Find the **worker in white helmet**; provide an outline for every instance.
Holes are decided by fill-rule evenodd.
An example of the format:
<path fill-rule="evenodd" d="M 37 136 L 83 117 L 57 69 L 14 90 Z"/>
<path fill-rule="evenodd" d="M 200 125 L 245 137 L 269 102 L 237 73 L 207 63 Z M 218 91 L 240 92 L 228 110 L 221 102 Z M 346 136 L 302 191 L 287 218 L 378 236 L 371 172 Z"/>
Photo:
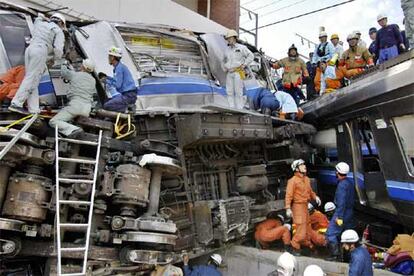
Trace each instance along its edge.
<path fill-rule="evenodd" d="M 305 268 L 303 276 L 323 276 L 327 275 L 323 272 L 322 268 L 317 265 L 309 265 Z"/>
<path fill-rule="evenodd" d="M 245 46 L 237 43 L 237 39 L 238 35 L 236 31 L 230 29 L 225 36 L 228 46 L 224 54 L 224 58 L 222 64 L 223 70 L 227 73 L 226 80 L 226 88 L 229 106 L 233 108 L 242 109 L 245 104 L 245 98 L 243 95 L 243 90 L 244 86 L 243 81 L 246 76 L 246 70 L 248 70 L 248 66 L 253 62 L 254 56 L 252 52 Z"/>
<path fill-rule="evenodd" d="M 58 13 L 55 13 L 48 19 L 43 16 L 36 17 L 32 34 L 32 39 L 29 46 L 25 52 L 25 76 L 9 107 L 10 111 L 26 114 L 31 113 L 40 113 L 38 87 L 42 76 L 45 71 L 47 65 L 50 67 L 56 64 L 60 64 L 62 60 L 65 38 L 62 30 L 65 29 L 65 24 L 66 22 L 64 16 Z M 27 110 L 23 106 L 27 100 Z M 51 60 L 47 58 L 51 56 Z"/>
<path fill-rule="evenodd" d="M 83 116 L 88 117 L 90 112 L 93 100 L 93 96 L 97 93 L 96 88 L 96 81 L 92 74 L 94 72 L 95 66 L 94 62 L 90 59 L 85 59 L 82 63 L 81 69 L 79 72 L 75 72 L 71 66 L 66 63 L 61 66 L 61 77 L 69 82 L 69 86 L 67 94 L 67 98 L 69 99 L 68 105 L 62 109 L 50 120 L 49 125 L 54 128 L 57 127 L 60 133 L 71 138 L 76 138 L 82 134 L 83 130 L 77 126 L 69 123 L 73 119 L 78 116 Z"/>
<path fill-rule="evenodd" d="M 328 202 L 324 205 L 324 209 L 325 215 L 328 217 L 329 221 L 332 217 L 335 211 L 336 207 L 334 203 L 332 202 Z"/>
<path fill-rule="evenodd" d="M 367 48 L 367 44 L 361 37 L 361 31 L 357 30 L 356 30 L 352 33 L 356 38 L 357 36 L 358 41 L 357 45 L 360 47 L 365 48 Z"/>
<path fill-rule="evenodd" d="M 372 276 L 373 274 L 371 257 L 369 253 L 366 248 L 362 246 L 359 242 L 359 237 L 356 231 L 350 229 L 343 232 L 341 236 L 341 243 L 344 250 L 350 252 L 351 257 L 349 265 L 349 269 L 348 276 Z"/>
<path fill-rule="evenodd" d="M 296 231 L 292 239 L 291 244 L 294 250 L 294 255 L 298 255 L 302 245 L 312 248 L 313 246 L 310 240 L 310 236 L 308 232 L 310 230 L 308 207 L 308 203 L 313 200 L 320 206 L 321 202 L 320 198 L 315 193 L 312 189 L 310 184 L 310 180 L 307 176 L 307 168 L 304 160 L 300 159 L 293 161 L 291 166 L 294 176 L 288 180 L 285 199 L 286 216 L 293 217 L 293 223 L 296 224 Z"/>
<path fill-rule="evenodd" d="M 272 275 L 283 276 L 294 276 L 298 275 L 298 264 L 296 258 L 291 254 L 287 252 L 284 252 L 284 253 L 280 255 L 277 261 L 277 268 L 276 273 L 272 273 Z"/>
<path fill-rule="evenodd" d="M 334 201 L 336 206 L 335 212 L 330 222 L 328 227 L 327 234 L 328 245 L 331 255 L 329 259 L 332 260 L 340 260 L 340 252 L 339 239 L 342 232 L 347 229 L 351 229 L 353 226 L 353 209 L 354 205 L 355 191 L 353 183 L 347 178 L 347 174 L 350 172 L 350 168 L 348 164 L 344 162 L 340 162 L 335 166 L 336 172 L 336 176 L 338 180 Z"/>
<path fill-rule="evenodd" d="M 183 262 L 184 266 L 183 268 L 184 272 L 184 276 L 221 276 L 222 274 L 218 269 L 222 263 L 222 259 L 221 255 L 217 254 L 212 254 L 209 259 L 207 265 L 200 265 L 190 268 L 188 264 L 189 262 L 189 257 L 186 253 L 183 257 Z"/>
<path fill-rule="evenodd" d="M 335 48 L 331 42 L 326 40 L 328 36 L 326 32 L 322 31 L 319 35 L 320 44 L 318 44 L 315 48 L 312 59 L 312 63 L 315 67 L 321 60 L 327 60 L 325 61 L 331 60 L 331 59 L 335 53 Z"/>
<path fill-rule="evenodd" d="M 106 85 L 110 86 L 116 90 L 118 96 L 114 96 L 105 102 L 104 109 L 112 111 L 121 112 L 126 112 L 129 105 L 135 105 L 137 97 L 137 87 L 131 72 L 125 64 L 121 62 L 122 56 L 122 49 L 117 47 L 113 46 L 108 50 L 108 60 L 109 64 L 113 66 L 113 77 L 108 76 L 100 71 L 99 75 L 100 79 L 106 83 Z"/>

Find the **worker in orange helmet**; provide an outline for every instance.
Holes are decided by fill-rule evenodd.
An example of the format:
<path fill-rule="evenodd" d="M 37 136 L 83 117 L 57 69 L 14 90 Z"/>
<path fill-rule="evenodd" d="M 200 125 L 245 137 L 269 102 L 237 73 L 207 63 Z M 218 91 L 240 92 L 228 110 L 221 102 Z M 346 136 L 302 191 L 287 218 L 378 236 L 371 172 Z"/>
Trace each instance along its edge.
<path fill-rule="evenodd" d="M 289 250 L 291 239 L 290 229 L 290 225 L 284 224 L 285 220 L 284 216 L 275 212 L 270 212 L 267 216 L 266 220 L 262 221 L 256 226 L 255 235 L 255 239 L 260 245 L 264 249 L 269 248 L 270 243 L 280 240 L 282 240 L 286 250 Z"/>
<path fill-rule="evenodd" d="M 293 221 L 296 225 L 296 232 L 291 242 L 293 249 L 295 249 L 295 254 L 298 255 L 301 248 L 301 245 L 310 247 L 312 246 L 309 238 L 308 229 L 310 229 L 309 224 L 308 204 L 311 200 L 315 200 L 318 205 L 321 206 L 321 200 L 312 189 L 310 183 L 310 179 L 306 176 L 307 170 L 304 160 L 300 159 L 294 161 L 291 166 L 294 173 L 293 177 L 289 179 L 286 192 L 285 201 L 286 215 L 289 217 L 293 216 Z"/>

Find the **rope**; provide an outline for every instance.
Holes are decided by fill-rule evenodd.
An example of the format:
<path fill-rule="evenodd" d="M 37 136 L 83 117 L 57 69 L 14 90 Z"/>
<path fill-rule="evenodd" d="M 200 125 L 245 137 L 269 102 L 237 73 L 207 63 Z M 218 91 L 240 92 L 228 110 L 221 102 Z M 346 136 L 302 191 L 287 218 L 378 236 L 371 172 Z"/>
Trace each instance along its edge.
<path fill-rule="evenodd" d="M 118 113 L 115 124 L 114 125 L 114 131 L 116 135 L 116 139 L 118 139 L 118 140 L 126 137 L 130 135 L 135 132 L 136 128 L 134 124 L 131 123 L 131 116 L 132 115 L 128 114 L 127 123 L 123 124 L 122 123 L 120 120 L 121 113 Z M 127 127 L 127 129 L 125 132 L 125 128 Z"/>
<path fill-rule="evenodd" d="M 30 114 L 26 116 L 13 122 L 5 127 L 1 127 L 0 130 L 0 132 L 5 132 L 7 131 L 12 127 L 23 122 L 24 121 L 32 117 L 33 115 L 34 114 Z"/>

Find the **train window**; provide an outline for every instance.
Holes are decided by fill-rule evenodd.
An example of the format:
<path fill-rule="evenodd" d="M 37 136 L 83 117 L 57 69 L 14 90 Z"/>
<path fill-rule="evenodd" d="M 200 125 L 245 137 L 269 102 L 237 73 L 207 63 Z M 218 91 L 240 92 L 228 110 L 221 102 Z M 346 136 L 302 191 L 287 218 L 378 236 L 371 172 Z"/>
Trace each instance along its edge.
<path fill-rule="evenodd" d="M 407 115 L 399 117 L 394 117 L 393 120 L 394 127 L 400 142 L 401 147 L 405 156 L 405 160 L 410 173 L 414 173 L 414 141 L 413 137 L 414 121 L 414 115 Z"/>

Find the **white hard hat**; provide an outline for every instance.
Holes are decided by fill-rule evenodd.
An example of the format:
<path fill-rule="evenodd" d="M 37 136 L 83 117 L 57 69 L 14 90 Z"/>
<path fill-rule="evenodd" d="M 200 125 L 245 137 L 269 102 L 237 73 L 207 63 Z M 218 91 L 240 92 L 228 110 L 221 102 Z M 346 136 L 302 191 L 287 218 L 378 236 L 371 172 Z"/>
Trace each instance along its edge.
<path fill-rule="evenodd" d="M 351 35 L 350 33 L 347 37 L 347 41 L 349 41 L 353 39 L 357 39 L 357 38 L 353 32 Z"/>
<path fill-rule="evenodd" d="M 337 172 L 344 175 L 348 174 L 350 170 L 350 168 L 348 164 L 344 162 L 339 162 L 335 167 Z"/>
<path fill-rule="evenodd" d="M 87 70 L 87 71 L 92 72 L 95 70 L 95 63 L 90 59 L 84 59 L 82 62 L 83 67 Z"/>
<path fill-rule="evenodd" d="M 297 262 L 295 257 L 291 254 L 287 252 L 285 252 L 281 255 L 280 255 L 277 261 L 277 269 L 278 275 L 288 276 L 292 276 L 297 270 Z"/>
<path fill-rule="evenodd" d="M 328 36 L 326 32 L 324 31 L 323 31 L 319 33 L 319 38 L 323 37 L 327 37 Z"/>
<path fill-rule="evenodd" d="M 294 160 L 291 165 L 292 171 L 296 171 L 296 170 L 300 165 L 305 164 L 305 161 L 302 159 L 297 159 L 299 160 Z"/>
<path fill-rule="evenodd" d="M 66 25 L 66 20 L 64 16 L 60 13 L 55 13 L 49 18 L 53 19 L 51 18 L 56 18 L 60 20 L 61 21 Z"/>
<path fill-rule="evenodd" d="M 282 226 L 286 227 L 290 232 L 292 227 L 290 224 L 289 224 L 287 223 Z"/>
<path fill-rule="evenodd" d="M 352 32 L 354 33 L 352 34 L 357 34 L 361 35 L 361 31 L 357 30 L 356 30 Z"/>
<path fill-rule="evenodd" d="M 359 237 L 356 231 L 351 229 L 344 231 L 341 236 L 341 243 L 354 243 L 359 241 Z"/>
<path fill-rule="evenodd" d="M 276 216 L 281 220 L 282 224 L 284 223 L 285 219 L 283 215 L 279 214 Z"/>
<path fill-rule="evenodd" d="M 217 254 L 214 254 L 209 257 L 218 265 L 216 266 L 220 266 L 222 262 L 222 258 L 221 255 Z"/>
<path fill-rule="evenodd" d="M 321 268 L 317 265 L 310 265 L 305 268 L 303 276 L 324 276 L 325 274 Z"/>
<path fill-rule="evenodd" d="M 227 39 L 231 37 L 238 37 L 238 34 L 235 30 L 231 29 L 226 33 L 225 38 Z"/>
<path fill-rule="evenodd" d="M 377 17 L 377 22 L 383 19 L 386 19 L 388 17 L 384 14 L 379 14 Z"/>
<path fill-rule="evenodd" d="M 120 48 L 113 46 L 111 47 L 110 47 L 108 51 L 108 55 L 114 56 L 117 57 L 122 57 L 122 50 Z"/>
<path fill-rule="evenodd" d="M 334 203 L 332 202 L 327 202 L 324 206 L 324 211 L 326 212 L 330 212 L 336 209 L 336 207 Z"/>
<path fill-rule="evenodd" d="M 308 211 L 310 211 L 314 209 L 314 207 L 312 203 L 308 203 Z"/>

